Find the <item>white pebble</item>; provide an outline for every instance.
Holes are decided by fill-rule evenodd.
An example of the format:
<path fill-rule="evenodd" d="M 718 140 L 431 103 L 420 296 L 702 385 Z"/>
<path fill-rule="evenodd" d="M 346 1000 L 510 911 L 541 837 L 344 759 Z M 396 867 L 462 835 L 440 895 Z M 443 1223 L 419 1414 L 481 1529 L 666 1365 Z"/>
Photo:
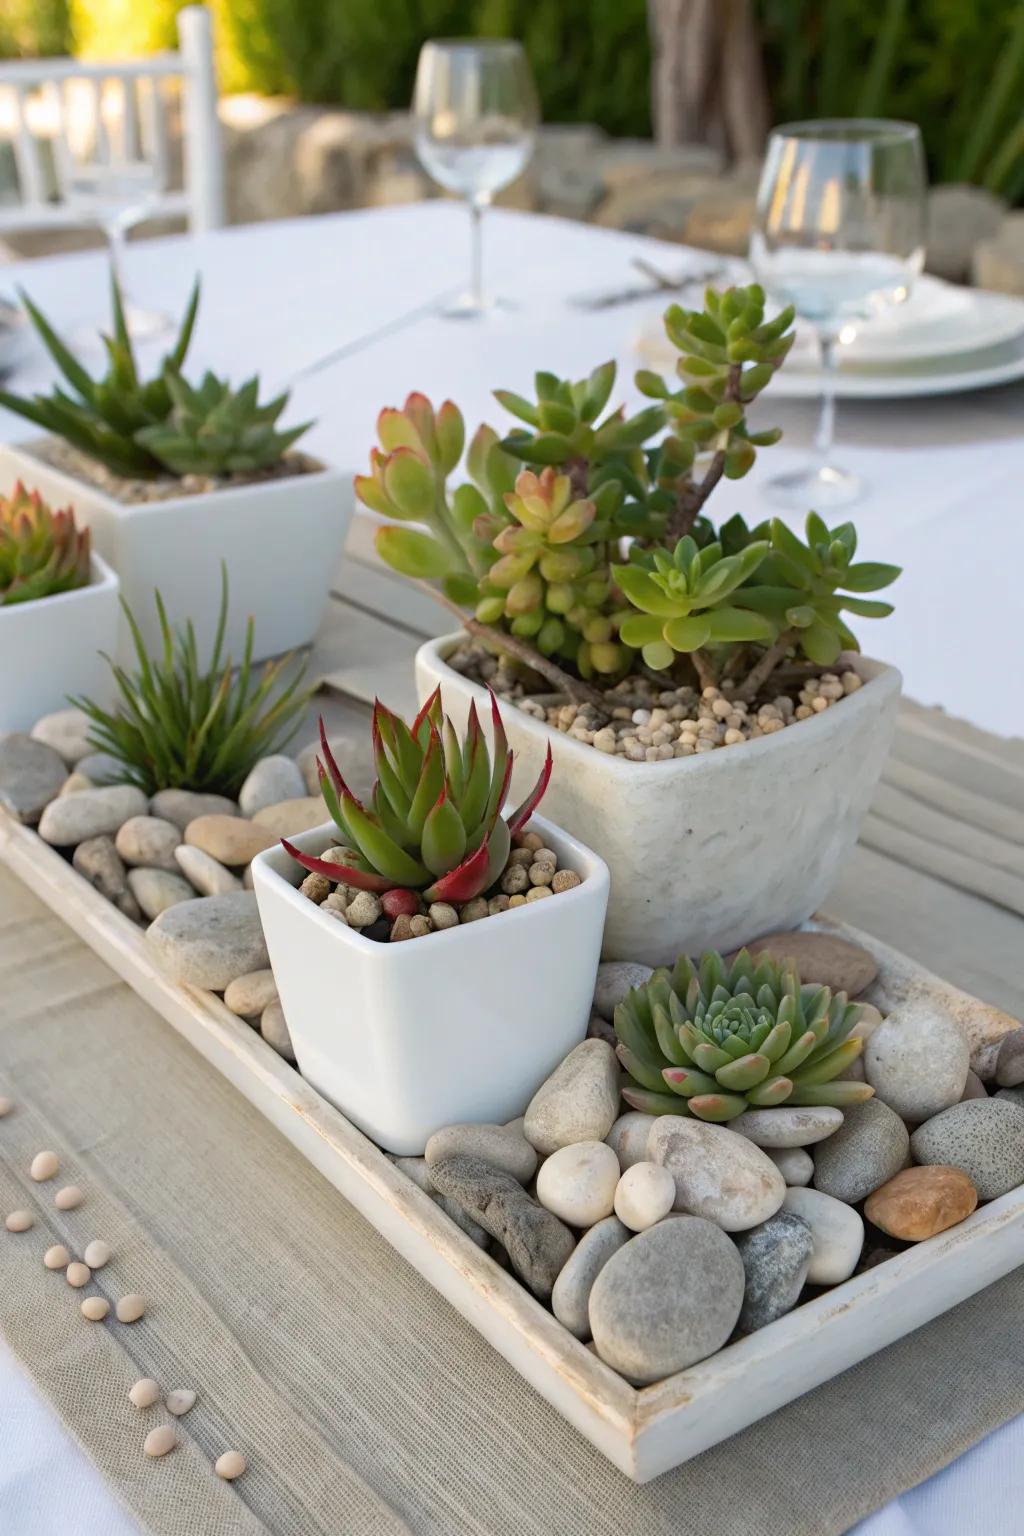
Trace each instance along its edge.
<path fill-rule="evenodd" d="M 73 1261 L 68 1265 L 65 1274 L 68 1283 L 75 1288 L 80 1288 L 86 1285 L 91 1278 L 91 1271 L 88 1266 L 80 1261 Z"/>
<path fill-rule="evenodd" d="M 233 1480 L 242 1475 L 246 1469 L 246 1461 L 241 1452 L 229 1450 L 222 1453 L 215 1462 L 215 1471 L 217 1475 L 226 1480 Z"/>
<path fill-rule="evenodd" d="M 71 1210 L 80 1206 L 84 1198 L 83 1191 L 77 1186 L 72 1185 L 63 1187 L 57 1192 L 54 1198 L 55 1207 L 63 1211 Z"/>
<path fill-rule="evenodd" d="M 633 1232 L 643 1231 L 665 1217 L 673 1207 L 676 1190 L 674 1177 L 665 1167 L 646 1161 L 634 1163 L 619 1179 L 614 1198 L 614 1212 L 621 1222 Z"/>
<path fill-rule="evenodd" d="M 84 1317 L 90 1321 L 102 1321 L 107 1315 L 109 1311 L 109 1301 L 103 1296 L 91 1296 L 83 1299 L 80 1309 Z"/>
<path fill-rule="evenodd" d="M 54 1152 L 47 1149 L 36 1154 L 30 1166 L 30 1174 L 33 1180 L 40 1182 L 52 1179 L 59 1170 L 59 1160 Z"/>
<path fill-rule="evenodd" d="M 137 1409 L 145 1409 L 157 1402 L 160 1396 L 160 1388 L 158 1383 L 151 1378 L 141 1378 L 130 1389 L 128 1395 L 131 1402 Z"/>
<path fill-rule="evenodd" d="M 22 1232 L 30 1229 L 34 1224 L 34 1216 L 29 1210 L 19 1209 L 9 1213 L 5 1220 L 5 1227 L 12 1232 Z"/>
<path fill-rule="evenodd" d="M 802 1147 L 781 1147 L 779 1148 L 765 1148 L 766 1153 L 779 1169 L 788 1187 L 802 1187 L 808 1185 L 813 1177 L 814 1167 L 812 1156 Z"/>
<path fill-rule="evenodd" d="M 46 1268 L 53 1271 L 65 1269 L 71 1261 L 70 1252 L 62 1245 L 58 1244 L 49 1248 L 44 1255 L 43 1263 Z"/>
<path fill-rule="evenodd" d="M 190 1411 L 196 1400 L 196 1392 L 191 1389 L 178 1388 L 168 1392 L 165 1399 L 165 1406 L 170 1413 L 176 1416 L 181 1416 Z"/>
<path fill-rule="evenodd" d="M 611 1214 L 620 1171 L 615 1151 L 604 1142 L 583 1141 L 559 1148 L 543 1163 L 537 1176 L 536 1193 L 538 1202 L 573 1227 L 587 1228 Z"/>
<path fill-rule="evenodd" d="M 89 1242 L 84 1251 L 83 1258 L 93 1271 L 102 1268 L 109 1260 L 111 1256 L 111 1249 L 107 1243 L 98 1239 Z"/>
<path fill-rule="evenodd" d="M 178 1443 L 177 1435 L 171 1425 L 159 1425 L 148 1433 L 144 1442 L 143 1449 L 145 1454 L 150 1457 L 162 1457 L 175 1448 Z"/>
<path fill-rule="evenodd" d="M 132 1323 L 138 1320 L 145 1314 L 145 1302 L 143 1297 L 136 1293 L 128 1293 L 117 1301 L 115 1310 L 118 1320 L 124 1323 Z"/>
<path fill-rule="evenodd" d="M 851 1276 L 860 1257 L 864 1241 L 864 1223 L 854 1208 L 816 1189 L 797 1187 L 787 1189 L 782 1208 L 804 1219 L 811 1228 L 813 1251 L 806 1278 L 812 1284 L 837 1285 Z"/>

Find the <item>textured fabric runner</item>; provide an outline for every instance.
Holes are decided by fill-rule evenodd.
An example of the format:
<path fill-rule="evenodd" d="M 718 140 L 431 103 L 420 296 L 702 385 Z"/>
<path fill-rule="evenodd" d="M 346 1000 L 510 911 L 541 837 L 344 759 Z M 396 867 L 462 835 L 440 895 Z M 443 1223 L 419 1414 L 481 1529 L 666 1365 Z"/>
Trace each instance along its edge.
<path fill-rule="evenodd" d="M 142 1527 L 158 1536 L 622 1536 L 836 1536 L 1024 1409 L 1024 1333 L 1005 1324 L 1024 1309 L 1024 1270 L 687 1465 L 640 1489 L 617 1472 L 520 1378 L 267 1123 L 14 878 L 0 869 L 0 1087 L 18 1106 L 0 1125 L 0 1203 L 37 1213 L 32 1232 L 1 1235 L 0 1328 L 25 1369 Z M 1020 920 L 1012 900 L 1024 839 L 1024 759 L 1019 748 L 908 710 L 869 832 L 828 907 L 1008 1011 L 1024 1015 Z M 165 1410 L 136 1413 L 125 1394 L 139 1375 L 198 1390 L 196 1408 L 175 1424 L 183 1445 L 161 1462 L 144 1458 L 141 1441 Z M 59 1240 L 79 1254 L 92 1236 L 107 1239 L 115 1255 L 84 1294 L 41 1265 L 46 1246 Z M 132 1289 L 148 1297 L 146 1318 L 133 1326 L 85 1323 L 78 1312 L 81 1296 L 98 1290 L 112 1299 Z M 32 1183 L 27 1164 L 42 1146 L 61 1156 L 59 1183 L 78 1182 L 87 1198 L 76 1212 L 56 1212 L 52 1186 Z M 211 1461 L 228 1446 L 245 1452 L 250 1471 L 232 1486 L 215 1477 Z M 888 833 L 896 826 L 930 853 L 914 859 Z"/>

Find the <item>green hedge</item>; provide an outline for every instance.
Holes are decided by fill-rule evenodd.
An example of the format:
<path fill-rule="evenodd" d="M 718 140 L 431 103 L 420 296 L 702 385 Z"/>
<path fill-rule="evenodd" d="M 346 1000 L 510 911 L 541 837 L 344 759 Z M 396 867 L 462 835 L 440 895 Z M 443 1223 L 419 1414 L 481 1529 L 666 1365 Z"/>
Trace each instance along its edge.
<path fill-rule="evenodd" d="M 212 0 L 218 26 L 222 80 L 227 90 L 254 90 L 371 110 L 404 107 L 410 98 L 418 49 L 429 35 L 522 36 L 532 61 L 547 121 L 596 121 L 612 134 L 643 135 L 650 133 L 649 52 L 645 0 Z M 890 115 L 917 121 L 922 125 L 934 180 L 977 180 L 1015 199 L 1024 197 L 1024 0 L 756 0 L 775 117 L 780 120 L 817 115 Z M 95 56 L 173 45 L 175 13 L 184 0 L 0 0 L 0 53 L 67 51 L 72 45 Z"/>

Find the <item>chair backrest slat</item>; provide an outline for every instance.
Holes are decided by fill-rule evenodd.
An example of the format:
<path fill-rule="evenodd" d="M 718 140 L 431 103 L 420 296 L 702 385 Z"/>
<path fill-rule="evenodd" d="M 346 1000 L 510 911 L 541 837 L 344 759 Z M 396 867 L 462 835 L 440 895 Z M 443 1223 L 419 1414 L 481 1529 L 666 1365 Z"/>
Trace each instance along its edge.
<path fill-rule="evenodd" d="M 45 179 L 43 173 L 39 142 L 30 129 L 28 107 L 30 94 L 26 87 L 18 85 L 14 89 L 15 123 L 14 154 L 18 177 L 27 201 L 33 203 L 43 202 L 45 196 Z"/>

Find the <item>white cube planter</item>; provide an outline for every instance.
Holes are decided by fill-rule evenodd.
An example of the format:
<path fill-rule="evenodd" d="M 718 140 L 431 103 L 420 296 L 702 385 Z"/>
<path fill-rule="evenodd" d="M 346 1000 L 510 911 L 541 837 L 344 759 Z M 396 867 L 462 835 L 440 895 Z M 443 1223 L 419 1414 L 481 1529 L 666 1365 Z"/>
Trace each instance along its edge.
<path fill-rule="evenodd" d="M 73 506 L 79 525 L 91 527 L 95 547 L 119 575 L 123 596 L 135 614 L 148 647 L 161 644 L 153 590 L 160 590 L 172 623 L 193 619 L 200 658 L 206 658 L 213 643 L 220 600 L 221 560 L 226 564 L 231 592 L 226 651 L 237 661 L 243 654 L 247 617 L 254 617 L 257 660 L 310 643 L 320 625 L 352 508 L 350 476 L 332 468 L 144 504 L 125 504 L 33 456 L 31 444 L 0 446 L 0 493 L 9 492 L 19 478 L 55 507 Z M 118 659 L 130 665 L 135 655 L 128 629 L 122 618 L 118 646 Z"/>
<path fill-rule="evenodd" d="M 42 715 L 67 707 L 68 695 L 85 695 L 100 703 L 110 703 L 114 687 L 110 668 L 99 652 L 113 653 L 119 628 L 118 579 L 101 558 L 93 553 L 91 561 L 91 580 L 87 586 L 32 601 L 0 606 L 0 732 L 27 731 Z"/>
<path fill-rule="evenodd" d="M 639 960 L 656 966 L 712 946 L 726 951 L 767 932 L 798 926 L 822 904 L 855 842 L 891 744 L 901 684 L 900 673 L 890 666 L 858 656 L 850 661 L 865 685 L 834 707 L 779 732 L 714 752 L 654 763 L 637 763 L 601 752 L 513 708 L 502 711 L 509 741 L 517 755 L 512 784 L 513 800 L 538 773 L 550 743 L 555 765 L 544 806 L 560 826 L 585 839 L 610 867 L 612 880 L 604 947 L 605 958 Z M 462 637 L 454 634 L 422 645 L 416 656 L 417 691 L 422 701 L 440 682 L 446 709 L 458 728 L 463 728 L 471 699 L 486 704 L 486 690 L 449 667 L 445 659 Z"/>
<path fill-rule="evenodd" d="M 300 1070 L 307 1081 L 388 1152 L 419 1156 L 433 1130 L 463 1121 L 505 1122 L 521 1114 L 536 1088 L 587 1032 L 610 881 L 605 865 L 591 851 L 537 816 L 531 822 L 567 867 L 581 874 L 582 884 L 556 896 L 425 937 L 394 943 L 375 942 L 328 915 L 296 889 L 304 873 L 280 846 L 264 852 L 252 863 L 254 884 L 269 955 Z M 304 852 L 320 853 L 337 840 L 337 829 L 329 824 L 293 839 Z"/>

